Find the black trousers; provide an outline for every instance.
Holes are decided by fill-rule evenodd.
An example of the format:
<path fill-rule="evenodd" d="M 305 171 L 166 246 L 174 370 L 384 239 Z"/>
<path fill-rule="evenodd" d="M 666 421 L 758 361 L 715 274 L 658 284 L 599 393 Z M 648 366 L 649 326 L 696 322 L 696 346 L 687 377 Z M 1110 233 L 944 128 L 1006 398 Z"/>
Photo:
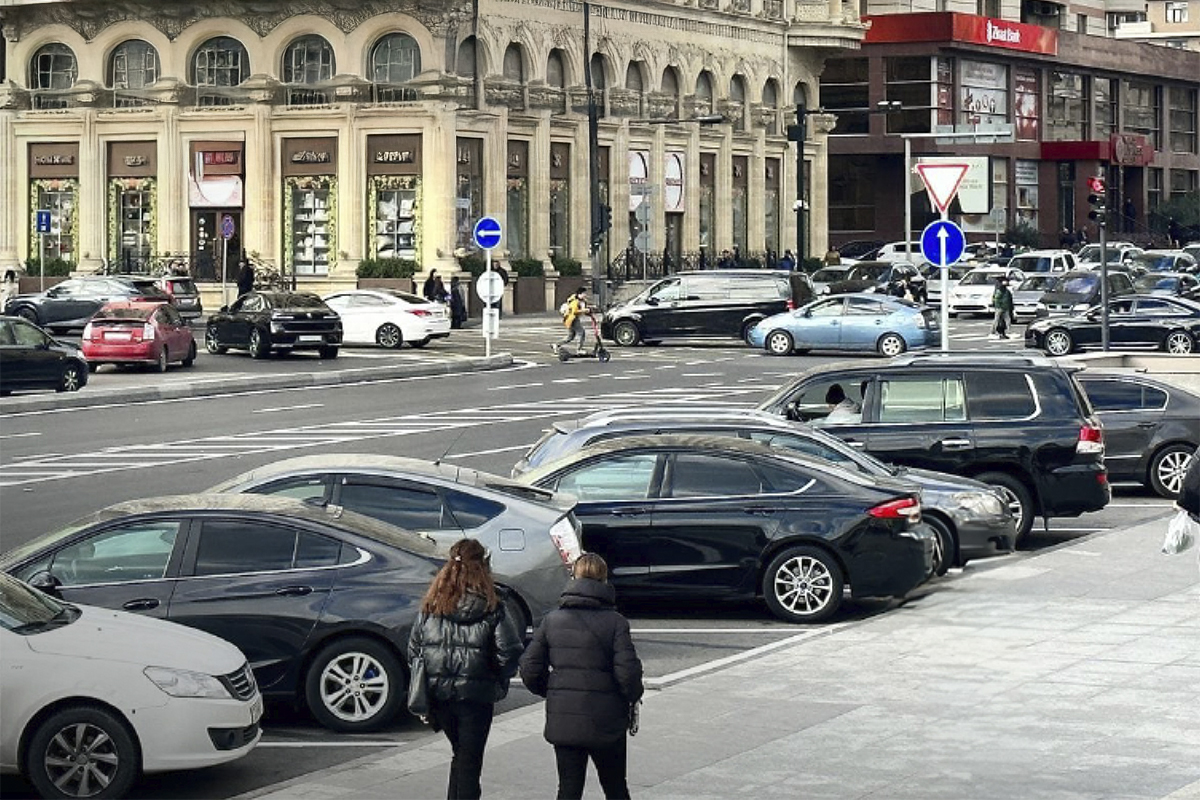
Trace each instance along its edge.
<path fill-rule="evenodd" d="M 447 800 L 478 800 L 481 796 L 480 778 L 482 770 L 484 753 L 493 718 L 494 704 L 462 701 L 437 704 L 437 719 L 452 747 L 453 753 L 450 769 L 447 793 Z"/>
<path fill-rule="evenodd" d="M 622 737 L 618 742 L 603 748 L 586 748 L 555 745 L 555 752 L 559 782 L 557 798 L 561 800 L 581 800 L 584 788 L 589 757 L 595 765 L 601 786 L 608 800 L 628 800 L 630 795 L 626 779 L 627 765 L 627 737 Z"/>

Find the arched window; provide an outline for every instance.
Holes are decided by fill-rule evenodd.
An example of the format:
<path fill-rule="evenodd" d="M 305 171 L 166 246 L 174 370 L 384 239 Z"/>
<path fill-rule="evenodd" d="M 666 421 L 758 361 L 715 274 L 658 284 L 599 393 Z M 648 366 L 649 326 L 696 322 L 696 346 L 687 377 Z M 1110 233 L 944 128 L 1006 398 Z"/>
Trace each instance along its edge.
<path fill-rule="evenodd" d="M 772 111 L 767 124 L 767 133 L 773 135 L 777 133 L 778 129 L 778 83 L 773 79 L 768 79 L 764 85 L 762 93 L 762 105 Z"/>
<path fill-rule="evenodd" d="M 455 72 L 461 76 L 474 76 L 477 71 L 477 43 L 475 37 L 471 36 L 466 38 L 460 45 L 457 52 L 456 67 Z"/>
<path fill-rule="evenodd" d="M 606 74 L 606 60 L 604 54 L 596 53 L 591 56 L 590 65 L 593 89 L 601 91 L 607 89 Z"/>
<path fill-rule="evenodd" d="M 51 90 L 69 89 L 75 84 L 77 76 L 77 62 L 73 52 L 66 44 L 50 43 L 38 49 L 31 60 L 29 86 L 34 89 Z"/>
<path fill-rule="evenodd" d="M 793 105 L 807 105 L 807 88 L 803 82 L 798 82 L 795 86 L 793 94 Z"/>
<path fill-rule="evenodd" d="M 673 116 L 678 117 L 679 113 L 680 84 L 678 74 L 675 68 L 671 67 L 667 67 L 663 73 L 661 83 L 661 93 L 673 99 L 669 113 Z"/>
<path fill-rule="evenodd" d="M 282 82 L 290 84 L 310 84 L 319 83 L 331 79 L 335 71 L 335 62 L 333 49 L 326 39 L 318 35 L 307 35 L 294 40 L 285 51 L 282 73 Z"/>
<path fill-rule="evenodd" d="M 206 41 L 195 51 L 192 64 L 192 83 L 199 87 L 232 87 L 240 85 L 249 75 L 249 58 L 245 47 L 238 41 L 230 37 L 216 37 Z"/>
<path fill-rule="evenodd" d="M 421 72 L 421 56 L 419 46 L 414 38 L 404 33 L 391 33 L 379 40 L 372 49 L 370 63 L 370 78 L 373 85 L 374 101 L 379 102 L 390 102 L 416 99 L 415 90 L 402 86 Z"/>
<path fill-rule="evenodd" d="M 525 79 L 525 73 L 521 48 L 517 43 L 512 43 L 507 48 L 504 54 L 503 65 L 503 75 L 505 80 L 518 83 L 524 83 Z"/>
<path fill-rule="evenodd" d="M 711 74 L 705 70 L 700 73 L 697 79 L 695 95 L 697 106 L 697 112 L 701 114 L 714 114 L 714 108 L 713 85 L 712 83 Z"/>
<path fill-rule="evenodd" d="M 737 104 L 737 108 L 733 110 L 733 124 L 734 130 L 745 130 L 746 102 L 746 88 L 745 79 L 740 74 L 733 76 L 730 82 L 729 93 L 731 102 Z"/>
<path fill-rule="evenodd" d="M 149 87 L 157 81 L 160 68 L 157 50 L 147 42 L 140 40 L 127 40 L 116 47 L 110 57 L 107 85 L 111 88 L 121 90 L 141 90 Z"/>
<path fill-rule="evenodd" d="M 566 88 L 568 81 L 568 72 L 566 60 L 561 50 L 555 49 L 550 51 L 547 62 L 546 82 L 548 86 L 555 88 Z"/>
<path fill-rule="evenodd" d="M 625 78 L 625 88 L 640 93 L 644 91 L 642 67 L 642 62 L 633 61 L 629 63 Z"/>

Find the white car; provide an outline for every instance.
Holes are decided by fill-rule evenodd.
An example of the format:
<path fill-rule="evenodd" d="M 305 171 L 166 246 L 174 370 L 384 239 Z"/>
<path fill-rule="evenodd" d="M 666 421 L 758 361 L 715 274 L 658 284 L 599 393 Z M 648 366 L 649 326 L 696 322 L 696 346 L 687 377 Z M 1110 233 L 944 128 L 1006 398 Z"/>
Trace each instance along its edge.
<path fill-rule="evenodd" d="M 1039 273 L 1061 274 L 1078 269 L 1078 262 L 1075 254 L 1068 250 L 1036 250 L 1022 253 L 1014 256 L 1006 266 L 1020 270 L 1027 275 Z"/>
<path fill-rule="evenodd" d="M 432 302 L 413 294 L 389 289 L 361 289 L 334 293 L 323 298 L 326 304 L 337 311 L 342 320 L 344 344 L 375 344 L 387 348 L 398 349 L 406 342 L 416 348 L 425 347 L 432 339 L 449 337 L 451 328 L 451 320 L 447 306 L 437 302 Z"/>
<path fill-rule="evenodd" d="M 1129 242 L 1114 241 L 1106 243 L 1106 257 L 1109 267 L 1127 264 L 1143 253 L 1143 249 Z M 1077 260 L 1080 268 L 1089 269 L 1099 265 L 1101 249 L 1099 244 L 1089 244 L 1079 251 Z"/>
<path fill-rule="evenodd" d="M 992 298 L 998 278 L 1007 277 L 1013 286 L 1019 285 L 1025 278 L 1024 272 L 1011 267 L 992 267 L 970 270 L 950 292 L 949 313 L 951 317 L 961 314 L 985 314 L 992 313 Z"/>
<path fill-rule="evenodd" d="M 206 767 L 235 760 L 251 753 L 261 737 L 262 698 L 242 652 L 216 636 L 162 620 L 97 607 L 66 604 L 0 572 L 0 694 L 3 698 L 3 714 L 0 718 L 0 772 L 24 774 L 43 797 L 123 797 L 142 773 Z"/>
<path fill-rule="evenodd" d="M 908 250 L 903 240 L 883 245 L 873 259 L 877 261 L 919 263 L 922 259 L 920 241 L 910 241 Z"/>

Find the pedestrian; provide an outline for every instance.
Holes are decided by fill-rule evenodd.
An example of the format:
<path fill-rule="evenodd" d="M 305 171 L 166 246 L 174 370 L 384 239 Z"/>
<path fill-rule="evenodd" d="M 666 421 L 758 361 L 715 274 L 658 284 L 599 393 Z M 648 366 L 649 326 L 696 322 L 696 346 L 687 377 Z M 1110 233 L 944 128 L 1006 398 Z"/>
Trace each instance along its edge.
<path fill-rule="evenodd" d="M 564 304 L 563 323 L 568 330 L 566 337 L 552 345 L 552 352 L 557 355 L 560 348 L 568 347 L 573 340 L 578 336 L 577 353 L 583 355 L 586 336 L 586 331 L 582 320 L 584 316 L 592 316 L 592 310 L 586 300 L 587 288 L 581 285 L 568 299 Z"/>
<path fill-rule="evenodd" d="M 1013 309 L 1013 297 L 1008 285 L 1007 277 L 1002 276 L 997 279 L 992 301 L 995 314 L 992 332 L 989 338 L 1000 339 L 1009 339 L 1008 328 Z"/>
<path fill-rule="evenodd" d="M 431 302 L 445 303 L 448 299 L 447 292 L 440 276 L 434 268 L 423 284 L 422 294 L 425 299 Z"/>
<path fill-rule="evenodd" d="M 1132 198 L 1128 197 L 1124 200 L 1123 209 L 1123 219 L 1126 232 L 1133 233 L 1136 227 L 1136 207 Z"/>
<path fill-rule="evenodd" d="M 1181 245 L 1182 232 L 1179 224 L 1173 216 L 1168 218 L 1167 230 L 1171 249 L 1178 249 Z"/>
<path fill-rule="evenodd" d="M 1079 249 L 1080 249 L 1088 244 L 1089 242 L 1088 236 L 1085 228 L 1081 228 L 1076 231 L 1075 241 Z"/>
<path fill-rule="evenodd" d="M 522 649 L 521 636 L 507 615 L 492 576 L 487 549 L 477 540 L 463 537 L 450 547 L 448 559 L 434 578 L 421 603 L 420 613 L 410 635 L 407 654 L 410 665 L 419 656 L 424 662 L 431 721 L 443 731 L 452 748 L 447 798 L 473 800 L 481 797 L 480 779 L 486 743 L 492 723 L 495 703 L 506 696 L 511 678 L 516 674 Z"/>
<path fill-rule="evenodd" d="M 9 301 L 18 296 L 19 292 L 19 281 L 16 271 L 12 269 L 7 269 L 4 274 L 3 281 L 0 285 L 0 313 L 6 313 L 5 309 Z"/>
<path fill-rule="evenodd" d="M 241 256 L 239 272 L 236 279 L 236 283 L 239 298 L 253 290 L 255 281 L 255 269 L 247 257 Z"/>
<path fill-rule="evenodd" d="M 1063 227 L 1060 233 L 1060 248 L 1069 250 L 1073 249 L 1075 242 L 1075 237 L 1070 228 L 1067 227 Z"/>
<path fill-rule="evenodd" d="M 722 252 L 717 264 L 717 269 L 730 269 L 735 267 L 735 263 L 731 251 L 725 248 Z"/>
<path fill-rule="evenodd" d="M 831 244 L 824 256 L 823 261 L 826 266 L 836 266 L 841 264 L 840 252 L 833 246 Z"/>
<path fill-rule="evenodd" d="M 785 253 L 780 261 L 780 268 L 789 271 L 795 270 L 797 265 L 796 260 L 790 249 L 785 249 Z"/>
<path fill-rule="evenodd" d="M 919 271 L 906 278 L 910 294 L 913 301 L 919 304 L 925 304 L 928 298 L 927 291 L 927 280 Z"/>
<path fill-rule="evenodd" d="M 662 255 L 662 274 L 665 276 L 670 274 L 672 267 L 672 262 L 670 252 L 668 247 L 664 247 Z"/>
<path fill-rule="evenodd" d="M 558 800 L 576 800 L 583 795 L 589 758 L 594 765 L 606 799 L 630 798 L 627 782 L 627 736 L 636 705 L 643 694 L 643 668 L 632 642 L 628 621 L 615 610 L 615 592 L 608 580 L 608 566 L 601 556 L 589 553 L 581 555 L 572 566 L 572 578 L 562 595 L 559 609 L 549 613 L 538 627 L 520 663 L 521 680 L 530 691 L 546 698 L 545 739 L 554 746 L 558 777 Z"/>
<path fill-rule="evenodd" d="M 468 315 L 460 280 L 458 276 L 452 276 L 449 291 L 449 303 L 451 315 L 451 327 L 454 329 L 461 329 L 464 325 Z"/>
<path fill-rule="evenodd" d="M 1187 470 L 1181 483 L 1180 491 L 1175 504 L 1180 509 L 1186 511 L 1195 521 L 1200 522 L 1200 447 L 1191 456 Z"/>

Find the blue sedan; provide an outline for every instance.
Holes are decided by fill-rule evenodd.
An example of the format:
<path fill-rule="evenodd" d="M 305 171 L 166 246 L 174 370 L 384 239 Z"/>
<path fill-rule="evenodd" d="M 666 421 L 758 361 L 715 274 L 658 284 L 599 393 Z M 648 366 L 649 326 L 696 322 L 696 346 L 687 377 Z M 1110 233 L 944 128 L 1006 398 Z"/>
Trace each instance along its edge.
<path fill-rule="evenodd" d="M 844 350 L 875 351 L 885 356 L 895 356 L 911 349 L 921 349 L 938 344 L 940 333 L 935 311 L 903 299 L 877 294 L 849 294 L 818 300 L 798 309 L 769 317 L 761 321 L 750 330 L 746 340 L 753 347 L 763 347 L 773 355 L 789 355 L 795 351 L 822 350 Z"/>

